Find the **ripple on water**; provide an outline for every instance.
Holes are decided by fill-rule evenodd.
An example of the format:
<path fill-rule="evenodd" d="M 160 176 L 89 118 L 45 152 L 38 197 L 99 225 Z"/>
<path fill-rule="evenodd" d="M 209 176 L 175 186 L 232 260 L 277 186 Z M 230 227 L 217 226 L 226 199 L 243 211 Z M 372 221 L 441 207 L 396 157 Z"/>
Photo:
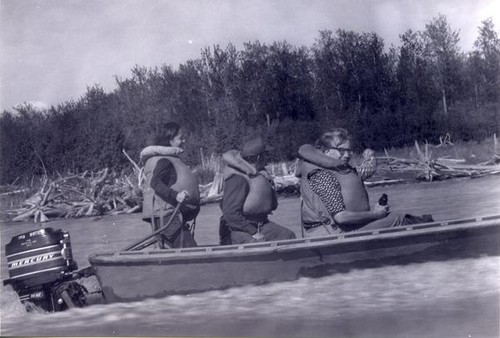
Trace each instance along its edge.
<path fill-rule="evenodd" d="M 271 324 L 277 322 L 300 322 L 309 317 L 326 322 L 336 319 L 342 320 L 366 314 L 400 311 L 424 312 L 439 304 L 441 308 L 452 309 L 457 300 L 473 297 L 485 297 L 498 304 L 500 269 L 500 257 L 483 257 L 485 258 L 443 262 L 434 262 L 356 270 L 315 279 L 301 278 L 292 282 L 276 283 L 257 286 L 247 286 L 182 296 L 171 296 L 159 299 L 149 299 L 138 302 L 99 305 L 52 314 L 27 314 L 14 292 L 6 287 L 2 288 L 2 335 L 54 335 L 63 334 L 107 335 L 116 333 L 127 335 L 143 333 L 136 328 L 151 328 L 151 333 L 164 334 L 171 327 L 178 328 L 177 334 L 186 335 L 200 333 L 194 330 L 195 324 L 216 328 L 223 327 L 229 322 L 244 323 L 259 320 Z"/>

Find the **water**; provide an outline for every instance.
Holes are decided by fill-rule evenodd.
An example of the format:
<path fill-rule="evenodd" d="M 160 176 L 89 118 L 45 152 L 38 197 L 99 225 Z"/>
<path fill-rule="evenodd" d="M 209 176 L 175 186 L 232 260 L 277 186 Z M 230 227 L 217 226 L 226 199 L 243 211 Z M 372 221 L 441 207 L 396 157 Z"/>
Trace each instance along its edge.
<path fill-rule="evenodd" d="M 172 296 L 159 299 L 150 299 L 139 302 L 98 305 L 51 314 L 27 313 L 16 299 L 15 293 L 7 288 L 2 289 L 2 335 L 60 335 L 111 336 L 115 335 L 208 336 L 246 336 L 411 337 L 499 337 L 498 325 L 500 292 L 500 257 L 484 257 L 483 258 L 441 262 L 433 262 L 359 270 L 316 279 L 302 278 L 297 281 L 256 286 L 250 286 L 183 296 Z"/>
<path fill-rule="evenodd" d="M 185 336 L 347 337 L 500 337 L 500 256 L 442 262 L 433 262 L 355 270 L 320 278 L 301 278 L 297 281 L 255 286 L 249 286 L 182 296 L 174 296 L 137 302 L 100 305 L 48 314 L 36 312 L 27 313 L 10 287 L 1 287 L 1 335 L 32 336 Z M 456 182 L 442 182 L 412 186 L 383 187 L 370 189 L 372 201 L 383 192 L 389 192 L 389 201 L 396 210 L 408 205 L 413 213 L 431 212 L 438 221 L 454 215 L 458 218 L 500 213 L 500 177 Z M 140 224 L 140 215 L 123 215 L 117 217 L 74 220 L 58 220 L 45 225 L 70 231 L 76 259 L 81 267 L 85 265 L 86 257 L 90 252 L 114 250 L 130 244 L 131 238 L 140 238 L 150 230 Z M 207 227 L 203 224 L 215 224 L 220 214 L 216 205 L 202 208 L 197 228 L 197 239 L 201 244 L 212 243 L 216 240 L 216 226 Z M 292 228 L 298 235 L 298 199 L 280 200 L 280 207 L 273 217 Z M 35 228 L 33 224 L 2 224 L 2 248 L 11 236 Z M 6 278 L 6 268 L 2 257 L 2 279 Z"/>

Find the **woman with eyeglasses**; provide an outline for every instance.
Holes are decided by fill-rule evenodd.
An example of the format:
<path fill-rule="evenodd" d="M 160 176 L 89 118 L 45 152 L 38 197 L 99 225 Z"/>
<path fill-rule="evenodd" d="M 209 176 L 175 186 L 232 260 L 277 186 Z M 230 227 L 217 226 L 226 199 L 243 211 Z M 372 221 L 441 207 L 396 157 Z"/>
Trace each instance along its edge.
<path fill-rule="evenodd" d="M 429 215 L 424 218 L 408 215 L 391 214 L 389 205 L 385 203 L 378 203 L 370 207 L 368 195 L 361 176 L 356 169 L 349 164 L 353 153 L 350 136 L 345 129 L 337 128 L 322 135 L 316 144 L 315 149 L 302 146 L 298 153 L 302 159 L 298 165 L 298 174 L 301 178 L 300 184 L 302 201 L 301 210 L 304 237 L 321 236 L 344 232 L 385 228 L 426 221 L 433 221 Z M 364 152 L 366 163 L 373 157 L 373 150 Z"/>

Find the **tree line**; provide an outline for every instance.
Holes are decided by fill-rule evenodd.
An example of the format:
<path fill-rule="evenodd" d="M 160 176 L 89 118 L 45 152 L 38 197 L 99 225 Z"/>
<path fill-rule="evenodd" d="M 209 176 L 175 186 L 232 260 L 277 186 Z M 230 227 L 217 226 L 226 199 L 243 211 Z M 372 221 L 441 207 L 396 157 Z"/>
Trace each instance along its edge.
<path fill-rule="evenodd" d="M 293 159 L 300 144 L 314 141 L 321 132 L 332 127 L 345 127 L 352 133 L 358 148 L 370 147 L 377 150 L 408 145 L 417 140 L 434 141 L 449 132 L 455 140 L 480 140 L 500 130 L 500 41 L 491 18 L 482 22 L 472 51 L 465 53 L 459 48 L 459 32 L 452 29 L 445 16 L 439 15 L 431 20 L 422 32 L 409 30 L 400 35 L 401 46 L 385 48 L 383 39 L 375 33 L 359 33 L 340 29 L 334 32 L 327 30 L 321 31 L 313 46 L 293 46 L 285 40 L 267 44 L 256 41 L 245 43 L 240 51 L 231 43 L 224 48 L 218 45 L 204 48 L 199 58 L 187 61 L 175 69 L 171 65 L 149 68 L 136 65 L 127 79 L 114 78 L 118 87 L 108 94 L 98 85 L 90 86 L 81 98 L 65 102 L 42 112 L 27 104 L 3 112 L 0 118 L 0 184 L 7 184 L 19 177 L 111 168 L 119 170 L 130 164 L 121 151 L 124 150 L 135 160 L 143 147 L 151 143 L 154 136 L 165 122 L 178 121 L 192 133 L 186 149 L 186 160 L 193 165 L 200 162 L 200 154 L 220 153 L 228 149 L 237 147 L 247 138 L 260 134 L 276 147 L 271 155 L 274 160 Z"/>

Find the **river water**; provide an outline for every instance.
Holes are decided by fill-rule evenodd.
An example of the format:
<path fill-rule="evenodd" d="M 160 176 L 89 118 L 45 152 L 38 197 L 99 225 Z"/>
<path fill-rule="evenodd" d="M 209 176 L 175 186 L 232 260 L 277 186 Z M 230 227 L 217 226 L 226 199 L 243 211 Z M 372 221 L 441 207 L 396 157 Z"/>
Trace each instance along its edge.
<path fill-rule="evenodd" d="M 44 336 L 204 336 L 335 337 L 500 337 L 500 257 L 482 257 L 480 258 L 420 263 L 355 270 L 319 278 L 301 278 L 296 281 L 255 286 L 248 286 L 188 295 L 151 299 L 133 303 L 102 304 L 50 314 L 26 311 L 10 287 L 2 287 L 0 300 L 1 310 L 1 335 Z M 436 220 L 496 214 L 500 214 L 500 177 L 487 177 L 478 179 L 370 188 L 370 196 L 373 201 L 383 192 L 387 192 L 394 211 L 406 210 L 416 214 L 431 212 Z M 81 267 L 85 264 L 85 257 L 96 250 L 107 251 L 119 248 L 148 232 L 147 227 L 140 225 L 139 215 L 121 215 L 110 217 L 75 220 L 58 220 L 43 225 L 68 230 L 71 234 L 75 257 Z M 201 245 L 216 242 L 216 221 L 221 214 L 216 204 L 203 207 L 198 221 L 196 238 Z M 273 219 L 288 226 L 299 234 L 298 219 L 298 198 L 282 199 Z M 2 224 L 2 249 L 11 236 L 36 228 L 33 224 L 10 224 Z M 5 263 L 2 257 L 2 279 L 7 277 Z"/>

